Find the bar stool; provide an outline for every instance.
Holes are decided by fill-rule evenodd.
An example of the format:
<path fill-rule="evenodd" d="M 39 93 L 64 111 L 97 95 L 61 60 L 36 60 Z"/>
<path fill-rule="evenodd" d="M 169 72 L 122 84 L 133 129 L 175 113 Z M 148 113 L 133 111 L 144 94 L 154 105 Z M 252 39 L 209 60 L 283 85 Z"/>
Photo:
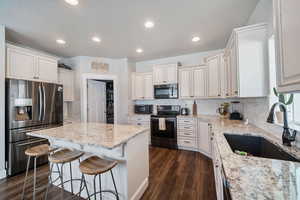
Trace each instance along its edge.
<path fill-rule="evenodd" d="M 33 185 L 33 200 L 35 200 L 36 192 L 38 190 L 43 188 L 36 188 L 36 177 L 37 161 L 38 157 L 42 156 L 47 155 L 56 150 L 57 148 L 50 147 L 48 144 L 40 144 L 42 145 L 35 146 L 30 148 L 25 151 L 25 155 L 29 156 L 28 157 L 26 172 L 23 188 L 21 199 L 23 200 L 24 198 L 25 191 L 26 187 L 28 174 L 31 160 L 32 156 L 34 159 L 34 166 Z"/>
<path fill-rule="evenodd" d="M 71 162 L 77 160 L 77 158 L 80 164 L 80 158 L 84 153 L 80 151 L 76 150 L 73 150 L 65 148 L 52 153 L 48 158 L 50 163 L 51 163 L 50 170 L 49 179 L 51 180 L 48 184 L 45 196 L 46 200 L 48 195 L 49 186 L 55 182 L 56 180 L 54 181 L 50 178 L 53 171 L 53 165 L 56 164 L 58 171 L 59 176 L 58 179 L 60 179 L 60 184 L 57 186 L 61 186 L 61 194 L 63 198 L 64 188 L 64 184 L 68 182 L 70 182 L 71 188 L 71 193 L 74 194 L 73 187 L 73 181 L 81 181 L 79 192 L 76 195 L 80 194 L 85 187 L 87 191 L 87 186 L 84 178 L 82 175 L 81 179 L 73 179 L 72 172 L 72 166 Z M 65 164 L 66 164 L 69 163 L 70 177 L 70 179 L 65 181 L 63 179 L 63 168 Z M 59 164 L 61 165 L 60 170 L 59 168 Z M 83 189 L 82 186 L 83 182 L 84 184 Z"/>
<path fill-rule="evenodd" d="M 102 194 L 103 192 L 107 192 L 111 193 L 115 195 L 117 200 L 119 200 L 119 197 L 112 169 L 118 164 L 117 161 L 108 160 L 100 158 L 96 156 L 93 156 L 81 162 L 79 167 L 84 178 L 84 174 L 89 175 L 94 175 L 94 179 L 93 183 L 94 189 L 94 193 L 88 196 L 88 200 L 90 197 L 95 196 L 95 200 L 97 194 L 100 194 L 100 199 L 102 200 Z M 115 191 L 116 192 L 109 190 L 102 190 L 101 183 L 101 174 L 106 173 L 104 172 L 110 171 Z M 98 175 L 100 190 L 96 192 L 96 179 Z"/>

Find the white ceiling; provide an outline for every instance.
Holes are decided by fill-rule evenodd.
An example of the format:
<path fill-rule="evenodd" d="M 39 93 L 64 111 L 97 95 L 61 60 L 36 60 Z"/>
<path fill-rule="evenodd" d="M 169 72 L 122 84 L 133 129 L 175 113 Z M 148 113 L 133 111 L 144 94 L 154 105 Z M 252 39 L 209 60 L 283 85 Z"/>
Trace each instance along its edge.
<path fill-rule="evenodd" d="M 126 0 L 80 0 L 79 5 L 75 7 L 69 5 L 62 0 L 0 0 L 0 24 L 6 25 L 8 40 L 52 53 L 59 56 L 69 57 L 83 55 L 116 58 L 122 58 L 127 57 L 136 61 L 210 50 L 224 48 L 227 40 L 233 28 L 241 26 L 245 24 L 259 0 Z M 146 30 L 143 25 L 148 18 L 155 22 L 155 27 L 150 30 Z M 202 39 L 198 44 L 192 43 L 191 37 L 198 34 Z M 66 46 L 59 46 L 55 41 L 58 37 L 67 41 Z M 95 34 L 103 40 L 100 44 L 95 43 L 90 40 Z M 145 51 L 139 55 L 134 51 L 139 47 Z"/>

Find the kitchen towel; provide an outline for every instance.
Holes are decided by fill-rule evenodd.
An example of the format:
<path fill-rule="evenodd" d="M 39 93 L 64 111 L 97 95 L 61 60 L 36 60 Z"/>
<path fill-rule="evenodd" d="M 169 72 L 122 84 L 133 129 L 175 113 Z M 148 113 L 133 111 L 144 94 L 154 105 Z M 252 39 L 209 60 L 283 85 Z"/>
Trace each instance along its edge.
<path fill-rule="evenodd" d="M 166 127 L 165 118 L 159 118 L 159 130 L 161 131 L 165 131 L 166 129 Z"/>

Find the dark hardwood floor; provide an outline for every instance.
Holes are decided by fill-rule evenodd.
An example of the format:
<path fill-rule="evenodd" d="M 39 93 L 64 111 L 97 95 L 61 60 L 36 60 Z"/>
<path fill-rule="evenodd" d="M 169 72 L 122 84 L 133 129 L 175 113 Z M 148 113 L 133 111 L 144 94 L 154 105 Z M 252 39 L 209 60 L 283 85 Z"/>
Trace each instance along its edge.
<path fill-rule="evenodd" d="M 149 186 L 142 198 L 142 200 L 216 200 L 216 194 L 214 184 L 213 168 L 211 160 L 199 153 L 179 150 L 174 150 L 150 147 L 150 173 Z M 20 200 L 21 196 L 24 176 L 24 173 L 16 176 L 6 179 L 0 181 L 0 200 Z M 48 166 L 41 166 L 38 173 L 39 177 L 38 182 L 43 185 L 46 185 L 47 179 Z M 48 200 L 57 200 L 61 199 L 60 191 L 58 188 L 52 187 L 49 192 Z M 26 199 L 32 199 L 32 194 L 31 189 L 32 185 L 28 185 L 26 195 Z M 43 190 L 37 194 L 37 200 L 43 199 L 45 190 Z M 64 199 L 65 199 L 71 196 L 68 192 L 64 192 Z M 81 198 L 73 198 L 77 200 Z"/>
<path fill-rule="evenodd" d="M 142 200 L 216 200 L 216 195 L 212 161 L 208 158 L 199 153 L 195 152 L 179 150 L 173 150 L 161 148 L 152 148 L 150 150 L 150 172 L 149 187 L 143 196 Z"/>

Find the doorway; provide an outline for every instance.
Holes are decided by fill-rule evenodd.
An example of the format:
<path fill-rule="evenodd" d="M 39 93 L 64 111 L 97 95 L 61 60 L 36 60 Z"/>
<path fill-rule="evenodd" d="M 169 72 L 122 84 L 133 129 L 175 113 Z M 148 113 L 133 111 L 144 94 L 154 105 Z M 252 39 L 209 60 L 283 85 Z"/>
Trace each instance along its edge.
<path fill-rule="evenodd" d="M 88 108 L 87 106 L 88 112 L 88 122 L 96 122 L 112 124 L 114 123 L 114 100 L 113 81 L 111 80 L 95 80 L 91 79 L 87 81 L 88 87 L 88 92 L 87 96 L 88 100 Z"/>
<path fill-rule="evenodd" d="M 108 75 L 86 74 L 82 74 L 82 91 L 81 112 L 82 110 L 81 121 L 84 122 L 97 122 L 102 123 L 117 124 L 117 90 L 117 77 L 114 75 Z"/>

